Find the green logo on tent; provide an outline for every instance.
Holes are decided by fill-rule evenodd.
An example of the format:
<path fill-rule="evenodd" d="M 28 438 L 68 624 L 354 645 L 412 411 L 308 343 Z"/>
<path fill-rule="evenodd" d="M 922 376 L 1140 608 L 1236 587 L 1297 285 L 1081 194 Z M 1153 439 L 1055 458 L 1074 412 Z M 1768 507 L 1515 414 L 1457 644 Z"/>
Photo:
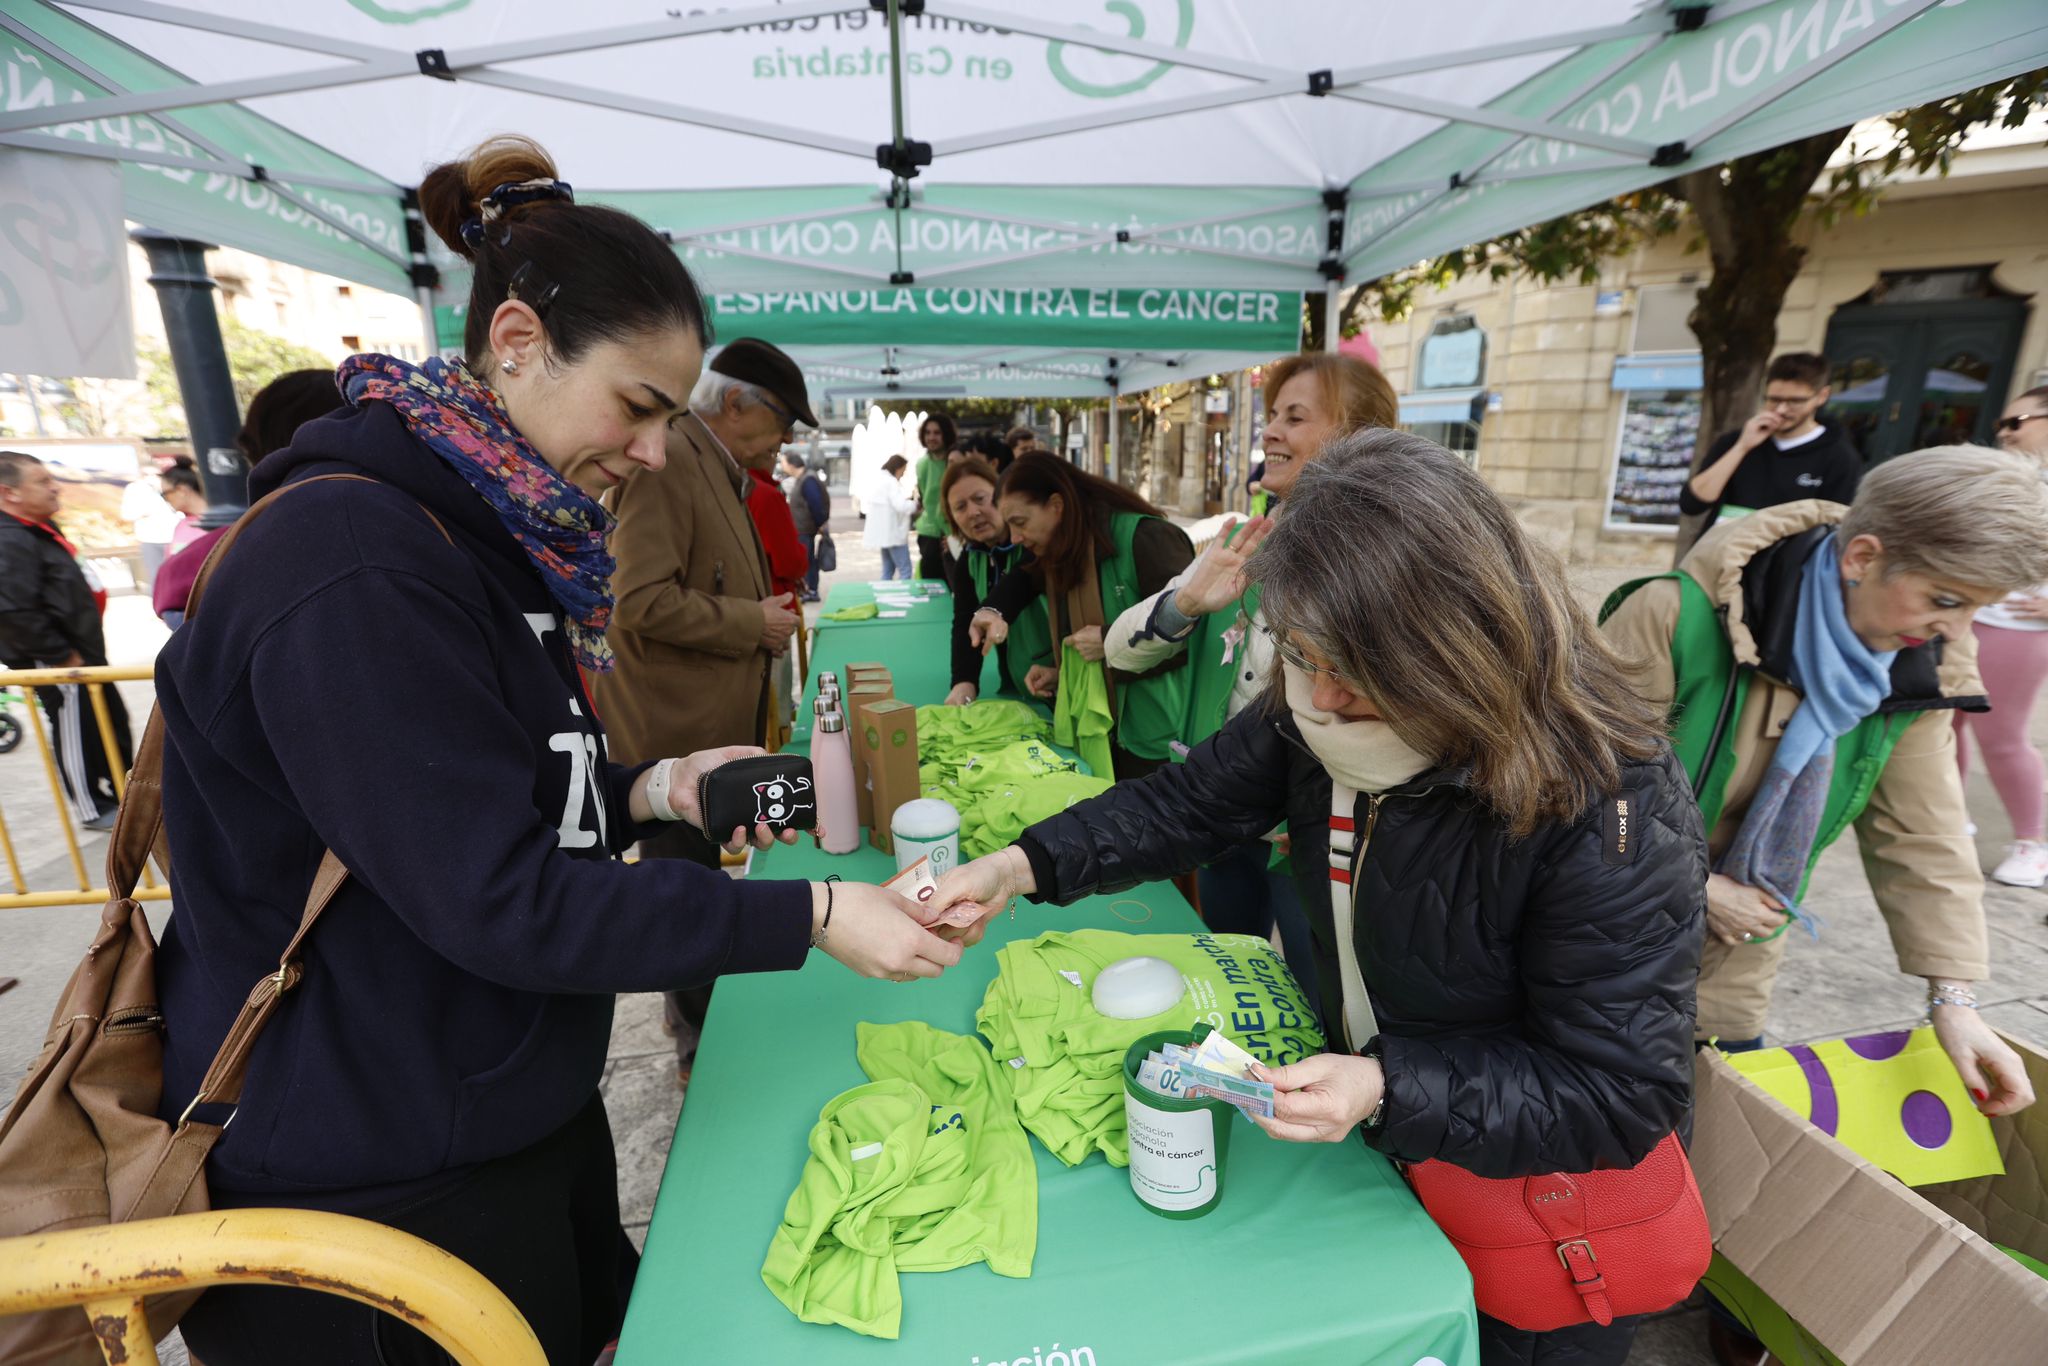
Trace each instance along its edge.
<path fill-rule="evenodd" d="M 1047 58 L 1052 74 L 1070 91 L 1089 98 L 1110 99 L 1132 94 L 1149 86 L 1172 68 L 1171 62 L 1158 62 L 1140 76 L 1115 84 L 1100 84 L 1082 79 L 1068 69 L 1065 50 L 1068 44 L 1056 40 L 1048 45 Z M 1125 18 L 1127 30 L 1123 36 L 1133 39 L 1144 39 L 1147 31 L 1145 16 L 1136 0 L 1106 0 L 1105 11 Z M 1184 50 L 1190 41 L 1195 17 L 1195 0 L 1175 0 L 1178 14 L 1177 30 L 1172 46 Z"/>
<path fill-rule="evenodd" d="M 346 0 L 352 7 L 381 23 L 389 25 L 402 25 L 440 17 L 463 10 L 469 6 L 472 0 L 388 0 L 384 3 L 374 0 Z"/>

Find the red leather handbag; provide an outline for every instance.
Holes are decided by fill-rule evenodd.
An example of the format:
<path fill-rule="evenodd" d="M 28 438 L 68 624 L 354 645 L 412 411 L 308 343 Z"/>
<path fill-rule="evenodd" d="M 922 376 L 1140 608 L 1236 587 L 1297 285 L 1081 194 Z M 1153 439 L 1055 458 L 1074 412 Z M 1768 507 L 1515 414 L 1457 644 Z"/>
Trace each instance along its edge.
<path fill-rule="evenodd" d="M 1709 1226 L 1690 1163 L 1674 1134 L 1668 1136 L 1635 1168 L 1502 1179 L 1481 1177 L 1437 1159 L 1407 1167 L 1406 1174 L 1419 1199 L 1470 1268 L 1478 1310 L 1519 1329 L 1544 1332 L 1589 1321 L 1605 1325 L 1619 1317 L 1663 1310 L 1686 1298 L 1708 1268 L 1713 1251 Z"/>

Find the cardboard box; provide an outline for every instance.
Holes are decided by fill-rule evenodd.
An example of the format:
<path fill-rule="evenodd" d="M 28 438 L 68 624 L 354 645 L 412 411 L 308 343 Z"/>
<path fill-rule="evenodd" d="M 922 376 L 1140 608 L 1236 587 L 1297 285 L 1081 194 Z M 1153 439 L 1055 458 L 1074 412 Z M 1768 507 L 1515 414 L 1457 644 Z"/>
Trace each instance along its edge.
<path fill-rule="evenodd" d="M 872 779 L 872 820 L 869 826 L 871 844 L 885 853 L 894 853 L 891 823 L 896 808 L 920 795 L 916 722 L 916 707 L 900 700 L 887 699 L 865 703 L 860 709 L 862 735 L 870 750 L 870 771 Z"/>
<path fill-rule="evenodd" d="M 850 689 L 861 683 L 880 683 L 893 687 L 892 675 L 887 666 L 877 663 L 854 663 L 846 666 L 843 672 L 845 687 Z"/>
<path fill-rule="evenodd" d="M 1770 1096 L 1709 1049 L 1697 1059 L 1694 1139 L 1691 1155 L 1719 1254 L 1714 1269 L 1741 1308 L 1744 1280 L 1782 1311 L 1783 1324 L 1752 1314 L 1774 1352 L 1790 1363 L 1835 1360 L 1847 1366 L 1921 1366 L 1942 1361 L 1984 1366 L 2037 1366 L 2048 1359 L 2048 1282 L 1991 1245 L 1995 1241 L 2036 1257 L 2048 1257 L 2048 1103 L 1991 1122 L 2007 1174 L 1909 1189 Z M 2022 1058 L 2037 1095 L 2048 1095 L 2048 1054 L 2032 1044 L 2005 1036 Z"/>
<path fill-rule="evenodd" d="M 857 683 L 849 682 L 843 695 L 852 740 L 850 748 L 854 759 L 858 821 L 864 827 L 873 827 L 873 782 L 872 767 L 873 755 L 867 741 L 867 726 L 860 724 L 861 708 L 869 703 L 887 700 L 893 697 L 893 686 L 887 679 Z"/>

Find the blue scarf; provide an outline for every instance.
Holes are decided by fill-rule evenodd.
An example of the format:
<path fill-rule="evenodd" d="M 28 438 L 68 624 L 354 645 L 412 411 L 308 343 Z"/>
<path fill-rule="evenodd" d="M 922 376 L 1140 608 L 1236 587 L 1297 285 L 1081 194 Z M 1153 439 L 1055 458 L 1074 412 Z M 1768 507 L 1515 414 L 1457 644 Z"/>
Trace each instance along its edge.
<path fill-rule="evenodd" d="M 1876 712 L 1890 691 L 1890 669 L 1898 651 L 1872 652 L 1849 627 L 1836 537 L 1832 531 L 1814 549 L 1802 569 L 1789 680 L 1802 694 L 1734 840 L 1715 871 L 1772 894 L 1816 937 L 1818 924 L 1795 901 L 1810 862 L 1831 783 L 1836 741 Z"/>
<path fill-rule="evenodd" d="M 496 392 L 473 377 L 462 362 L 430 358 L 419 368 L 385 355 L 361 354 L 344 360 L 336 376 L 343 395 L 352 405 L 382 400 L 398 412 L 414 436 L 455 470 L 487 502 L 533 564 L 564 618 L 566 633 L 578 664 L 595 672 L 610 671 L 614 655 L 604 637 L 613 608 L 610 581 L 616 564 L 606 545 L 613 520 L 597 501 L 557 473 L 511 424 Z"/>

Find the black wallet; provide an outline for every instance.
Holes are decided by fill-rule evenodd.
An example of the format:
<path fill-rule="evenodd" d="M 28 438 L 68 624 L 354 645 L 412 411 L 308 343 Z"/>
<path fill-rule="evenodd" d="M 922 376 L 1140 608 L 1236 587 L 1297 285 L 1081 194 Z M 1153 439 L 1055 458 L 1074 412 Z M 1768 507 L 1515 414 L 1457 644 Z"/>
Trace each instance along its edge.
<path fill-rule="evenodd" d="M 744 828 L 751 834 L 756 825 L 765 824 L 777 835 L 788 829 L 811 831 L 817 826 L 817 808 L 811 761 L 802 756 L 780 754 L 755 756 L 731 761 L 703 774 L 699 781 L 699 808 L 703 815 L 706 835 L 715 842 L 725 841 L 735 829 Z"/>

